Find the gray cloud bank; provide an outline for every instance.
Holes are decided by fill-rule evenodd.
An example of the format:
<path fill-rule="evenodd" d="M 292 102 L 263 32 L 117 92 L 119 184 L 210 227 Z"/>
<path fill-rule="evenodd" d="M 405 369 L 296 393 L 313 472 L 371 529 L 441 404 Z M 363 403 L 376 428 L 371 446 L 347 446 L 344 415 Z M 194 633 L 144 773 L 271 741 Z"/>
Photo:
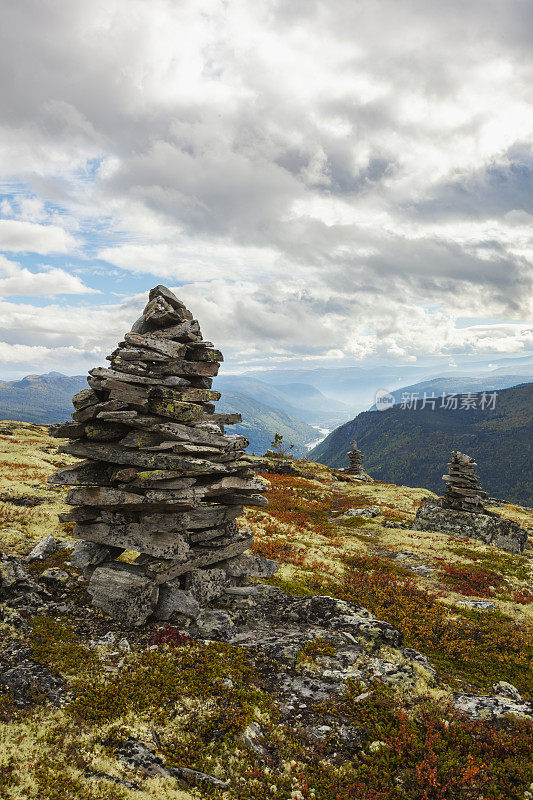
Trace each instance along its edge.
<path fill-rule="evenodd" d="M 426 354 L 523 352 L 532 342 L 526 321 L 531 315 L 533 158 L 532 4 L 524 0 L 451 2 L 379 0 L 282 1 L 110 0 L 104 4 L 63 0 L 22 0 L 5 4 L 0 13 L 0 169 L 5 183 L 22 187 L 0 217 L 0 247 L 12 261 L 0 277 L 0 292 L 4 291 L 1 356 L 7 363 L 57 362 L 72 333 L 72 365 L 99 353 L 92 331 L 109 324 L 109 340 L 138 292 L 140 275 L 148 288 L 156 278 L 175 286 L 204 323 L 204 329 L 242 365 L 301 358 L 411 358 Z M 24 294 L 32 294 L 32 278 L 19 264 L 26 253 L 77 253 L 81 261 L 95 256 L 135 279 L 124 303 L 95 293 L 81 312 L 67 306 L 61 316 L 75 313 L 78 329 L 60 320 L 53 302 L 35 312 L 8 299 L 17 275 L 24 275 Z M 90 269 L 81 278 L 55 266 L 54 273 L 34 278 L 35 290 L 71 294 L 102 287 Z M 480 326 L 455 327 L 458 316 L 481 320 Z M 17 339 L 17 319 L 25 324 Z M 31 205 L 20 206 L 21 193 Z"/>

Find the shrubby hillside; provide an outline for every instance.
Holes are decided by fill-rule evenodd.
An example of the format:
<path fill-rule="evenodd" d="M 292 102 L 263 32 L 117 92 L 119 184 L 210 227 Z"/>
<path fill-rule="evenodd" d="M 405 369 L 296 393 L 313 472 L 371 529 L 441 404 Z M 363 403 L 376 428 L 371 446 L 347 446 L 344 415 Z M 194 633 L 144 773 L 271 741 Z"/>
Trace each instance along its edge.
<path fill-rule="evenodd" d="M 72 396 L 83 389 L 87 388 L 86 376 L 66 376 L 56 372 L 43 375 L 29 375 L 20 380 L 14 381 L 0 381 L 0 417 L 4 419 L 10 419 L 39 424 L 47 424 L 59 422 L 69 419 L 72 411 Z"/>
<path fill-rule="evenodd" d="M 308 424 L 292 416 L 285 411 L 265 404 L 247 395 L 238 392 L 222 390 L 222 397 L 216 404 L 217 411 L 225 413 L 237 412 L 242 414 L 243 423 L 231 426 L 231 432 L 244 435 L 251 441 L 247 451 L 258 455 L 264 453 L 270 446 L 276 432 L 282 434 L 286 445 L 294 444 L 293 453 L 301 456 L 307 452 L 304 444 L 317 439 L 317 431 Z"/>
<path fill-rule="evenodd" d="M 531 374 L 524 375 L 516 374 L 499 374 L 497 370 L 494 374 L 479 376 L 460 377 L 448 376 L 440 377 L 402 387 L 391 392 L 396 404 L 401 403 L 402 397 L 416 395 L 421 402 L 424 397 L 440 397 L 444 395 L 489 392 L 497 391 L 532 382 Z M 376 410 L 375 404 L 368 409 L 372 411 Z"/>
<path fill-rule="evenodd" d="M 69 564 L 72 523 L 59 524 L 57 514 L 67 510 L 64 487 L 46 484 L 46 475 L 76 459 L 60 453 L 44 427 L 6 421 L 0 423 L 0 620 L 3 647 L 0 656 L 0 796 L 9 800 L 294 800 L 465 800 L 523 800 L 532 781 L 533 709 L 533 581 L 531 546 L 521 555 L 506 553 L 474 540 L 458 540 L 441 533 L 409 529 L 418 505 L 432 493 L 420 488 L 379 482 L 361 485 L 316 462 L 293 461 L 294 475 L 277 474 L 275 460 L 257 462 L 270 484 L 268 508 L 247 509 L 242 520 L 254 532 L 253 552 L 278 560 L 281 570 L 262 585 L 272 591 L 258 645 L 247 631 L 237 643 L 228 643 L 228 602 L 208 611 L 200 629 L 178 618 L 129 630 L 91 607 L 81 572 Z M 497 688 L 521 695 L 521 707 L 531 708 L 531 718 L 502 713 L 485 721 L 456 710 L 491 700 L 492 708 L 514 707 L 509 695 L 495 694 Z M 43 536 L 53 534 L 60 547 L 51 557 L 28 564 L 21 560 Z M 533 516 L 514 505 L 493 506 L 494 511 L 532 529 Z M 292 608 L 290 619 L 276 614 L 276 587 Z M 359 642 L 334 627 L 361 624 L 366 633 Z M 235 614 L 244 618 L 254 598 L 240 598 Z"/>

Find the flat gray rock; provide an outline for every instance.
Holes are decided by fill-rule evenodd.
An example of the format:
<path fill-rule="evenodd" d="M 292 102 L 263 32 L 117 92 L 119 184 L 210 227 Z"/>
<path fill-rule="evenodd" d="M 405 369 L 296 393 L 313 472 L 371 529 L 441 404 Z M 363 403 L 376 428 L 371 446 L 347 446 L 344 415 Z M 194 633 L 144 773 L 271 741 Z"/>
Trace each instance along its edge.
<path fill-rule="evenodd" d="M 93 604 L 104 611 L 117 620 L 123 622 L 128 625 L 137 626 L 143 625 L 155 609 L 157 603 L 159 590 L 155 582 L 144 577 L 117 568 L 110 565 L 96 567 L 89 582 L 88 591 L 92 596 Z"/>
<path fill-rule="evenodd" d="M 522 553 L 528 540 L 528 532 L 513 521 L 498 516 L 492 513 L 457 510 L 443 507 L 439 501 L 427 501 L 421 505 L 417 511 L 412 527 L 413 530 L 430 530 L 440 531 L 460 537 L 467 537 L 477 539 L 511 553 Z"/>
<path fill-rule="evenodd" d="M 52 534 L 40 540 L 38 544 L 34 547 L 26 557 L 26 562 L 30 563 L 34 561 L 41 560 L 42 561 L 59 550 L 61 546 L 54 538 Z"/>

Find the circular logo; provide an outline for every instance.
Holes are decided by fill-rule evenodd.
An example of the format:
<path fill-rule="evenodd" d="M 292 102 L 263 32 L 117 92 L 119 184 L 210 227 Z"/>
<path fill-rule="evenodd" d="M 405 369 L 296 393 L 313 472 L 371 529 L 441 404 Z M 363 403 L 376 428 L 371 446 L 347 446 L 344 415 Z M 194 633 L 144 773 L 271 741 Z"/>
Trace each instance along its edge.
<path fill-rule="evenodd" d="M 384 389 L 378 389 L 375 396 L 375 403 L 377 410 L 381 411 L 386 410 L 391 407 L 395 404 L 395 398 L 388 390 Z"/>

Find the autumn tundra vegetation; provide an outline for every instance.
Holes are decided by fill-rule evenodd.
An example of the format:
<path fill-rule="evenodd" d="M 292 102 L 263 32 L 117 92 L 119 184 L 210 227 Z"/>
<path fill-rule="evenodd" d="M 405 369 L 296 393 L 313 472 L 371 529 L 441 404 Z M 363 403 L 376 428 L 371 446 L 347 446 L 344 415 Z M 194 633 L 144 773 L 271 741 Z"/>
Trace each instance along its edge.
<path fill-rule="evenodd" d="M 275 458 L 256 460 L 260 475 L 269 482 L 269 507 L 245 509 L 242 521 L 254 531 L 253 553 L 280 562 L 280 571 L 260 583 L 277 587 L 298 601 L 324 595 L 365 610 L 403 635 L 403 646 L 423 655 L 439 674 L 437 685 L 423 666 L 409 688 L 377 678 L 370 683 L 348 678 L 342 690 L 321 699 L 298 717 L 284 712 L 272 677 L 278 667 L 267 652 L 223 641 L 215 634 L 195 637 L 181 624 L 154 622 L 129 630 L 92 608 L 79 570 L 70 565 L 72 523 L 60 523 L 66 488 L 45 483 L 49 473 L 75 462 L 71 455 L 59 454 L 45 427 L 5 421 L 0 436 L 0 539 L 3 558 L 25 557 L 42 537 L 52 535 L 61 546 L 52 554 L 25 567 L 36 586 L 48 587 L 42 605 L 33 611 L 30 601 L 17 603 L 3 585 L 0 609 L 4 652 L 0 663 L 3 676 L 13 669 L 14 657 L 34 665 L 36 680 L 20 697 L 6 681 L 0 691 L 0 797 L 49 799 L 144 798 L 246 800 L 396 800 L 525 800 L 532 795 L 533 722 L 510 713 L 499 721 L 472 719 L 448 703 L 454 691 L 487 696 L 496 682 L 512 683 L 525 703 L 533 699 L 532 570 L 530 554 L 509 554 L 479 541 L 409 528 L 419 505 L 435 495 L 424 489 L 352 480 L 321 464 L 291 459 L 294 474 L 278 474 Z M 294 681 L 325 675 L 335 661 L 337 644 L 327 632 L 303 642 L 285 658 L 285 673 Z M 159 760 L 157 768 L 134 765 L 123 742 L 142 741 Z M 510 503 L 493 509 L 501 516 L 531 526 L 532 513 Z M 379 658 L 397 658 L 398 648 L 383 645 Z M 338 731 L 353 732 L 339 740 Z"/>

